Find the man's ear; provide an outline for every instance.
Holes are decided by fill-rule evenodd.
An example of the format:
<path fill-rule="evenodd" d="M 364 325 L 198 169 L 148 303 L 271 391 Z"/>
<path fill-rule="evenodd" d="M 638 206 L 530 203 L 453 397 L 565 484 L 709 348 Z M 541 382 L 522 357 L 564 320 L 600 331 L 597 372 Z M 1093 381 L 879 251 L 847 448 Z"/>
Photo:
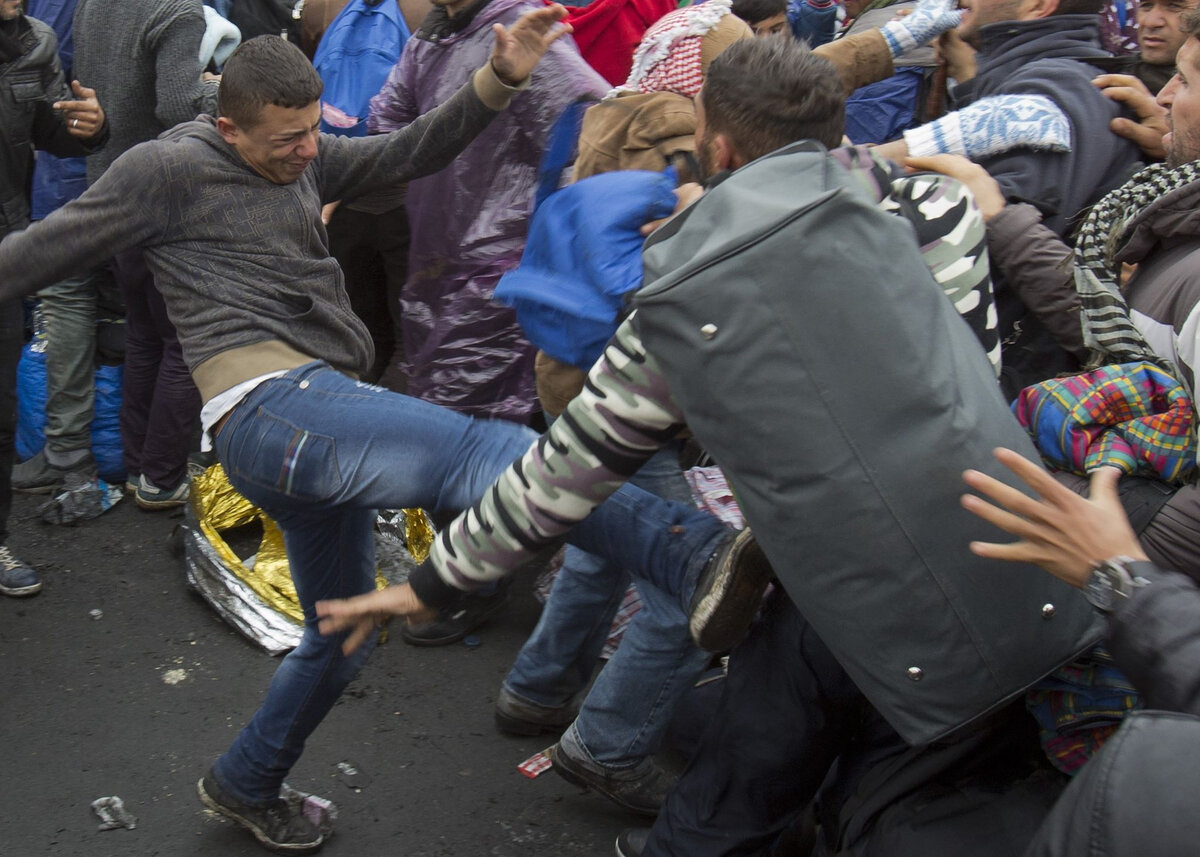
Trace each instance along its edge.
<path fill-rule="evenodd" d="M 237 126 L 228 118 L 222 116 L 217 118 L 216 125 L 218 131 L 227 144 L 233 145 L 237 140 L 239 133 Z"/>
<path fill-rule="evenodd" d="M 741 158 L 730 138 L 724 133 L 713 134 L 711 146 L 714 159 L 713 165 L 716 172 L 735 169 L 745 164 L 745 159 Z"/>
<path fill-rule="evenodd" d="M 1022 19 L 1025 20 L 1030 20 L 1048 17 L 1057 12 L 1059 5 L 1059 0 L 1025 0 Z"/>

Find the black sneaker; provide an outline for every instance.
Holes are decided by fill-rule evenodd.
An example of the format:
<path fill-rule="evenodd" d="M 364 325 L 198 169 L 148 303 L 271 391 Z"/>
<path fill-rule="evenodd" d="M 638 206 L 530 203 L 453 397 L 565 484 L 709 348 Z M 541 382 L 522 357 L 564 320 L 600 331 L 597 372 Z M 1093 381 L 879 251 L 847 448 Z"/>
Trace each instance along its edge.
<path fill-rule="evenodd" d="M 42 589 L 42 583 L 40 577 L 36 571 L 27 565 L 14 555 L 8 546 L 0 546 L 0 594 L 15 597 L 26 597 L 34 595 Z"/>
<path fill-rule="evenodd" d="M 627 770 L 600 772 L 567 754 L 560 742 L 547 750 L 554 771 L 574 785 L 594 791 L 626 809 L 641 815 L 655 817 L 675 779 L 649 758 Z"/>
<path fill-rule="evenodd" d="M 535 736 L 545 734 L 561 734 L 575 719 L 578 713 L 578 705 L 572 704 L 555 708 L 541 705 L 527 701 L 518 697 L 502 685 L 496 701 L 494 715 L 496 727 L 502 733 L 520 736 Z"/>
<path fill-rule="evenodd" d="M 691 600 L 689 627 L 692 638 L 700 648 L 712 652 L 725 652 L 734 646 L 744 635 L 760 606 L 765 591 L 774 576 L 773 570 L 750 529 L 744 529 L 723 539 L 701 573 Z"/>
<path fill-rule="evenodd" d="M 197 782 L 198 797 L 206 807 L 234 821 L 249 830 L 263 846 L 278 853 L 289 854 L 306 854 L 318 851 L 324 843 L 324 836 L 303 814 L 301 804 L 291 804 L 280 797 L 262 808 L 241 803 L 223 791 L 211 771 Z"/>
<path fill-rule="evenodd" d="M 621 831 L 616 840 L 615 849 L 616 857 L 640 857 L 648 840 L 650 830 L 645 828 L 632 828 Z"/>
<path fill-rule="evenodd" d="M 490 594 L 467 593 L 458 608 L 441 614 L 431 622 L 419 624 L 405 623 L 401 628 L 401 637 L 407 644 L 419 647 L 435 647 L 449 645 L 459 641 L 484 624 L 505 606 L 508 596 L 508 585 L 506 581 Z"/>

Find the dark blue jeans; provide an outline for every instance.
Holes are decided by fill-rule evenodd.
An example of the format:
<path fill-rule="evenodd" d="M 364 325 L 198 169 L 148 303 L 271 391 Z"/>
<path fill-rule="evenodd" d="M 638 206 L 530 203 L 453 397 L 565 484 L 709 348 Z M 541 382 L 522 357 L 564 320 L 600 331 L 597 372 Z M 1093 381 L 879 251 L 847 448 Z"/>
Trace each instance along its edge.
<path fill-rule="evenodd" d="M 477 420 L 425 402 L 351 379 L 321 363 L 312 363 L 261 384 L 233 410 L 215 438 L 216 450 L 234 488 L 273 517 L 283 532 L 291 572 L 306 619 L 302 643 L 281 662 L 260 709 L 214 767 L 221 785 L 243 802 L 261 805 L 277 797 L 282 781 L 300 755 L 305 742 L 368 656 L 371 644 L 345 658 L 340 647 L 345 634 L 322 637 L 316 629 L 315 601 L 363 594 L 373 588 L 375 566 L 372 527 L 378 509 L 420 507 L 432 512 L 460 510 L 470 506 L 513 460 L 527 450 L 537 435 L 511 422 Z M 689 507 L 668 503 L 627 485 L 572 532 L 571 542 L 631 567 L 648 568 L 661 580 L 695 572 L 725 529 L 714 519 Z"/>
<path fill-rule="evenodd" d="M 140 247 L 118 254 L 113 260 L 113 274 L 120 288 L 126 311 L 125 352 L 120 423 L 126 471 L 131 475 L 143 474 L 156 487 L 169 490 L 179 485 L 186 475 L 187 455 L 191 451 L 200 411 L 200 397 L 184 360 L 175 329 L 167 314 L 164 302 L 146 265 Z"/>

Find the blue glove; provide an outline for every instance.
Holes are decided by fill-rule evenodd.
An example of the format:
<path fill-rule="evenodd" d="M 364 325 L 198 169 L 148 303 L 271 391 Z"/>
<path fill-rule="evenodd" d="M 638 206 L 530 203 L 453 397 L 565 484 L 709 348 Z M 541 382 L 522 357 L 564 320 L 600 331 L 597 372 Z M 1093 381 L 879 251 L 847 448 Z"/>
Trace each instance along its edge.
<path fill-rule="evenodd" d="M 890 21 L 880 29 L 894 58 L 931 42 L 941 34 L 958 26 L 963 16 L 963 10 L 956 8 L 958 0 L 921 0 L 910 16 Z"/>
<path fill-rule="evenodd" d="M 1071 150 L 1071 127 L 1068 119 L 1055 102 L 1044 95 L 1014 95 L 988 96 L 958 111 L 904 133 L 904 138 L 910 156 L 918 157 L 939 154 L 959 154 L 975 159 L 1002 153 L 1017 148 L 1029 148 L 1053 152 L 1066 152 Z"/>

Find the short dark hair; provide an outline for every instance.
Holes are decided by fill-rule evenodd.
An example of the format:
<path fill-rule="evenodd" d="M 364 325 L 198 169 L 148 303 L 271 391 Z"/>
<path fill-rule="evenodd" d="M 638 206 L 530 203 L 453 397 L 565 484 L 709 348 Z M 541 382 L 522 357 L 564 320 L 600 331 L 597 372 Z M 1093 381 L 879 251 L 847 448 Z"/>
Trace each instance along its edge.
<path fill-rule="evenodd" d="M 790 143 L 813 138 L 830 149 L 839 145 L 844 131 L 845 97 L 842 81 L 835 68 L 829 61 L 811 52 L 803 42 L 787 39 L 755 39 L 736 42 L 714 59 L 708 70 L 701 95 L 708 133 L 724 133 L 745 160 L 754 160 Z"/>
<path fill-rule="evenodd" d="M 1091 14 L 1098 15 L 1102 11 L 1105 0 L 1059 0 L 1059 5 L 1052 14 L 1054 16 L 1072 14 Z"/>
<path fill-rule="evenodd" d="M 1180 30 L 1183 35 L 1188 38 L 1195 37 L 1200 38 L 1200 7 L 1196 7 L 1188 10 L 1181 16 L 1180 23 Z"/>
<path fill-rule="evenodd" d="M 259 121 L 261 109 L 268 104 L 293 109 L 305 107 L 318 101 L 323 91 L 322 81 L 310 62 L 297 46 L 278 36 L 262 35 L 250 39 L 240 45 L 225 63 L 218 92 L 218 113 L 244 128 L 253 127 Z"/>
<path fill-rule="evenodd" d="M 752 26 L 764 20 L 786 12 L 787 8 L 787 0 L 734 0 L 731 10 L 734 15 Z"/>

